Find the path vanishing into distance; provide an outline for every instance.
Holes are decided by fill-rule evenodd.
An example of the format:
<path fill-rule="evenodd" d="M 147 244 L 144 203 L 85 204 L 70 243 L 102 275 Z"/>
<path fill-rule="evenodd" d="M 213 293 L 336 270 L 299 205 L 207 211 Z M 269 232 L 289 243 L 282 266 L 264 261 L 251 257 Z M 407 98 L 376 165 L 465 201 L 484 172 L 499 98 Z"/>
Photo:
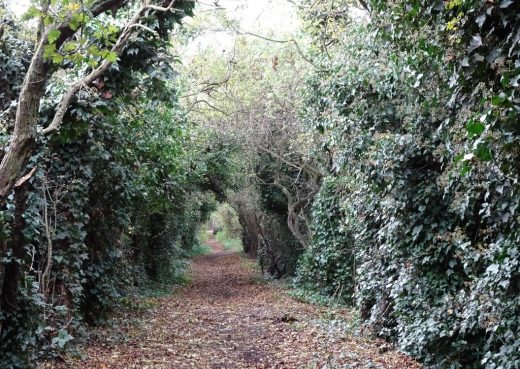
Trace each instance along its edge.
<path fill-rule="evenodd" d="M 213 239 L 209 239 L 212 253 L 198 257 L 194 260 L 190 271 L 191 283 L 170 296 L 157 298 L 148 302 L 150 307 L 129 325 L 101 331 L 82 350 L 85 357 L 81 359 L 63 358 L 63 363 L 49 363 L 44 367 L 97 369 L 116 368 L 196 369 L 259 368 L 378 368 L 421 368 L 418 364 L 405 355 L 392 350 L 386 342 L 357 336 L 349 333 L 348 312 L 319 307 L 290 298 L 282 287 L 265 281 L 256 269 L 254 262 L 235 252 L 227 251 Z"/>

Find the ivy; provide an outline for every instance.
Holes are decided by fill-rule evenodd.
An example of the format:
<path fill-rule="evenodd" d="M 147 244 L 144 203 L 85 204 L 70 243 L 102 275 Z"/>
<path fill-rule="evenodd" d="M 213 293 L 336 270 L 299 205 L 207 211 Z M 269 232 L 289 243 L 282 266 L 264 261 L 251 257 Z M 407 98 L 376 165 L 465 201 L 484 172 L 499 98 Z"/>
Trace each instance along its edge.
<path fill-rule="evenodd" d="M 22 207 L 10 197 L 6 208 L 0 212 L 0 239 L 3 246 L 0 261 L 0 280 L 3 286 L 5 268 L 15 263 L 21 268 L 16 304 L 12 309 L 4 309 L 2 292 L 0 319 L 1 368 L 31 368 L 37 360 L 56 356 L 73 348 L 75 343 L 84 337 L 84 324 L 103 324 L 120 301 L 148 286 L 162 286 L 183 282 L 182 274 L 192 249 L 198 247 L 196 236 L 198 225 L 207 220 L 216 202 L 206 186 L 208 176 L 226 184 L 223 173 L 228 173 L 226 153 L 206 151 L 208 137 L 197 132 L 177 102 L 176 73 L 170 52 L 167 28 L 180 20 L 180 15 L 168 15 L 152 27 L 158 31 L 155 37 L 134 37 L 120 56 L 109 51 L 120 30 L 113 18 L 105 17 L 92 21 L 80 10 L 92 2 L 63 2 L 64 11 L 44 20 L 50 24 L 77 10 L 72 17 L 71 27 L 82 27 L 81 35 L 64 43 L 58 51 L 56 44 L 62 33 L 51 29 L 47 35 L 46 56 L 57 64 L 67 64 L 69 74 L 56 76 L 49 80 L 38 118 L 40 128 L 48 125 L 65 86 L 86 68 L 105 60 L 115 62 L 102 77 L 80 91 L 72 102 L 59 133 L 41 138 L 25 169 L 28 173 L 34 168 L 24 190 L 27 197 Z M 2 114 L 0 140 L 6 144 L 14 114 L 12 110 L 31 56 L 32 45 L 21 36 L 22 29 L 12 26 L 0 41 L 2 84 L 0 88 Z M 9 250 L 10 241 L 18 231 L 24 245 L 21 258 Z M 191 13 L 192 1 L 178 3 L 185 13 Z M 17 212 L 22 212 L 23 227 L 15 229 Z M 43 14 L 31 10 L 36 17 Z"/>
<path fill-rule="evenodd" d="M 517 368 L 520 364 L 518 345 L 519 327 L 516 317 L 519 313 L 518 207 L 519 203 L 518 131 L 513 122 L 518 118 L 516 81 L 518 52 L 518 4 L 510 1 L 391 2 L 371 1 L 366 4 L 370 21 L 353 23 L 327 48 L 327 54 L 317 54 L 313 60 L 322 67 L 309 78 L 303 115 L 311 132 L 319 135 L 321 150 L 331 155 L 331 163 L 314 207 L 313 225 L 316 238 L 300 264 L 300 282 L 316 291 L 329 295 L 335 295 L 337 285 L 350 285 L 345 302 L 353 302 L 365 322 L 379 335 L 395 341 L 404 350 L 419 358 L 430 368 Z M 355 255 L 355 259 L 340 256 L 345 249 Z M 314 41 L 318 47 L 327 41 L 317 37 Z M 308 13 L 312 25 L 316 13 Z M 324 216 L 329 209 L 339 209 L 332 214 Z"/>

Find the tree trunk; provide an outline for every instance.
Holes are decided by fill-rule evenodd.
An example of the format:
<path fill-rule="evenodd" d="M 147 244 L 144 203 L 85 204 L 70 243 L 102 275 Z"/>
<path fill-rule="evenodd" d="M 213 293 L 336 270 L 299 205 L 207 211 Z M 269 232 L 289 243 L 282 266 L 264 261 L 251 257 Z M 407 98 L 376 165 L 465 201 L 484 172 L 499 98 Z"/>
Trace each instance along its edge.
<path fill-rule="evenodd" d="M 0 207 L 4 206 L 8 195 L 10 194 L 23 167 L 32 154 L 37 132 L 37 122 L 40 104 L 51 66 L 43 57 L 44 47 L 48 44 L 47 37 L 50 28 L 42 34 L 23 83 L 19 98 L 15 120 L 14 130 L 4 156 L 0 164 Z M 108 0 L 95 3 L 91 10 L 93 17 L 112 9 L 117 9 L 125 4 L 128 0 Z M 56 42 L 56 49 L 60 48 L 63 43 L 77 31 L 70 28 L 69 24 L 70 18 L 53 28 L 60 31 L 60 36 Z M 128 32 L 128 28 L 123 31 Z"/>
<path fill-rule="evenodd" d="M 11 251 L 11 262 L 5 265 L 3 280 L 0 289 L 0 313 L 6 317 L 3 323 L 0 327 L 0 337 L 2 337 L 0 346 L 4 346 L 5 342 L 10 339 L 12 333 L 16 332 L 10 330 L 13 324 L 11 320 L 13 313 L 17 310 L 18 304 L 17 298 L 21 276 L 21 269 L 22 261 L 25 255 L 24 251 L 25 241 L 23 233 L 25 222 L 23 215 L 26 209 L 26 204 L 28 196 L 27 184 L 23 184 L 15 189 L 15 207 L 14 218 L 12 226 L 12 235 L 11 239 L 7 244 L 7 250 L 4 250 L 4 256 L 6 251 Z"/>
<path fill-rule="evenodd" d="M 43 51 L 45 42 L 41 41 L 32 59 L 29 69 L 25 78 L 19 98 L 15 121 L 14 131 L 11 137 L 9 145 L 3 158 L 0 164 L 0 206 L 3 206 L 15 183 L 24 165 L 31 155 L 36 138 L 36 133 L 37 121 L 40 104 L 41 99 L 44 93 L 44 88 L 47 77 L 47 68 L 43 56 Z"/>

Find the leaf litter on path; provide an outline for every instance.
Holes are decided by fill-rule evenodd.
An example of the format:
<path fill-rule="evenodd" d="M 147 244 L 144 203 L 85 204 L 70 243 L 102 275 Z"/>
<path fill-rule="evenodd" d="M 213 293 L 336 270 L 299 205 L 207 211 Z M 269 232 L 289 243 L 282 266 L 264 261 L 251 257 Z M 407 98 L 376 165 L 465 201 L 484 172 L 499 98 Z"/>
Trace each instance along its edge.
<path fill-rule="evenodd" d="M 403 354 L 389 349 L 384 341 L 349 334 L 346 328 L 348 312 L 339 313 L 339 317 L 329 308 L 319 307 L 292 299 L 281 287 L 270 284 L 258 283 L 259 275 L 251 265 L 251 261 L 234 252 L 226 252 L 217 241 L 209 240 L 213 253 L 195 258 L 191 268 L 192 283 L 174 294 L 156 299 L 154 307 L 142 315 L 140 325 L 126 331 L 126 339 L 107 343 L 100 339 L 82 348 L 86 355 L 86 360 L 67 358 L 63 364 L 46 364 L 46 368 L 105 369 L 147 368 L 154 369 L 239 369 L 243 368 L 284 369 L 320 369 L 361 368 L 385 369 L 422 368 L 415 361 Z"/>

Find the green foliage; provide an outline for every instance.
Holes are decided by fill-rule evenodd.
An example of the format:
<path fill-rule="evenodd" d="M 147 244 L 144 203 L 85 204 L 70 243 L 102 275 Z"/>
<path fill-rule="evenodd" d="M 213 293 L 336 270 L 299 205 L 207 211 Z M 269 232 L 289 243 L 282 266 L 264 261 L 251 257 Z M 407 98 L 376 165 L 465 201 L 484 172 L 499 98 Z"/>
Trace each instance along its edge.
<path fill-rule="evenodd" d="M 221 243 L 224 247 L 225 250 L 230 251 L 239 252 L 243 252 L 243 247 L 242 242 L 239 238 L 231 236 L 226 230 L 222 230 L 224 231 L 219 231 L 216 236 L 217 241 Z"/>
<path fill-rule="evenodd" d="M 4 11 L 6 7 L 1 0 L 0 19 L 1 17 L 0 26 L 0 84 L 2 88 L 0 96 L 0 145 L 4 146 L 7 142 L 7 134 L 9 130 L 16 111 L 14 106 L 12 106 L 12 101 L 16 99 L 31 58 L 33 45 L 23 34 L 21 29 L 16 24 L 11 14 Z"/>
<path fill-rule="evenodd" d="M 240 237 L 246 253 L 259 259 L 264 271 L 280 277 L 285 274 L 294 272 L 297 257 L 302 251 L 302 245 L 296 239 L 288 225 L 288 207 L 292 207 L 291 217 L 298 221 L 300 212 L 310 213 L 310 199 L 305 200 L 312 186 L 319 187 L 318 183 L 309 184 L 308 168 L 314 159 L 305 155 L 306 141 L 297 111 L 301 98 L 297 91 L 310 65 L 299 57 L 299 46 L 292 42 L 272 43 L 265 39 L 242 35 L 238 35 L 232 50 L 222 50 L 221 46 L 214 45 L 184 57 L 186 70 L 183 86 L 187 91 L 183 100 L 194 118 L 214 134 L 217 150 L 223 151 L 222 142 L 234 143 L 233 161 L 230 190 L 225 196 L 236 211 L 241 228 Z M 190 38 L 200 36 L 205 41 L 207 29 L 214 29 L 216 24 L 234 33 L 240 22 L 229 13 L 207 11 L 202 13 L 188 28 L 186 36 Z M 296 35 L 284 35 L 274 29 L 277 39 L 292 39 Z M 304 221 L 298 224 L 303 237 L 307 237 L 307 228 Z"/>
<path fill-rule="evenodd" d="M 211 217 L 210 223 L 214 228 L 214 232 L 216 232 L 216 239 L 223 245 L 225 250 L 239 252 L 243 252 L 244 248 L 240 238 L 242 230 L 236 210 L 226 203 L 221 203 Z"/>
<path fill-rule="evenodd" d="M 255 45 L 240 37 L 232 54 L 208 52 L 184 64 L 185 78 L 178 79 L 168 38 L 172 26 L 191 13 L 193 1 L 176 2 L 177 11 L 143 17 L 142 25 L 153 32 L 135 33 L 121 53 L 110 51 L 121 31 L 118 16 L 91 17 L 88 11 L 93 2 L 53 1 L 50 9 L 33 6 L 26 17 L 41 18 L 47 27 L 45 59 L 67 71 L 50 78 L 38 118 L 40 128 L 48 126 L 63 90 L 80 75 L 108 60 L 112 65 L 102 78 L 80 90 L 70 107 L 58 134 L 40 139 L 24 174 L 36 167 L 25 188 L 27 198 L 21 206 L 12 196 L 0 214 L 0 287 L 8 267 L 19 266 L 18 305 L 0 312 L 1 368 L 25 368 L 36 359 L 66 350 L 81 336 L 83 323 L 102 324 L 116 304 L 130 301 L 135 292 L 164 293 L 174 283 L 185 283 L 186 258 L 208 250 L 201 246 L 200 228 L 216 209 L 217 237 L 229 250 L 241 248 L 258 259 L 262 270 L 276 277 L 295 273 L 299 298 L 320 303 L 348 303 L 358 308 L 360 319 L 380 336 L 388 338 L 432 368 L 518 368 L 520 364 L 520 208 L 520 131 L 518 127 L 520 64 L 520 3 L 512 1 L 362 1 L 366 12 L 352 11 L 350 1 L 308 1 L 302 9 L 311 43 L 306 49 L 310 64 L 297 59 L 302 50 L 268 44 Z M 34 46 L 1 8 L 0 15 L 8 20 L 0 24 L 0 144 L 7 144 L 14 116 L 14 107 Z M 60 44 L 64 34 L 55 25 L 64 20 L 82 32 Z M 23 240 L 23 257 L 14 255 L 10 246 L 15 239 Z M 301 77 L 311 63 L 315 68 L 302 88 Z M 182 30 L 187 39 L 201 30 Z M 308 247 L 297 235 L 309 238 Z"/>
<path fill-rule="evenodd" d="M 312 214 L 313 239 L 310 246 L 300 259 L 298 267 L 297 284 L 305 289 L 318 292 L 324 296 L 331 296 L 334 300 L 351 303 L 354 290 L 355 274 L 355 258 L 354 241 L 343 225 L 346 220 L 346 215 L 340 203 L 346 192 L 340 179 L 330 177 L 325 180 L 314 202 Z"/>
<path fill-rule="evenodd" d="M 316 204 L 313 228 L 317 230 L 315 245 L 302 261 L 300 275 L 303 282 L 319 275 L 320 281 L 310 285 L 317 291 L 333 294 L 326 286 L 351 278 L 352 262 L 348 257 L 341 264 L 345 274 L 329 277 L 330 263 L 318 267 L 322 251 L 325 260 L 331 255 L 341 255 L 342 249 L 354 250 L 356 259 L 353 297 L 364 320 L 380 335 L 395 340 L 403 349 L 424 361 L 427 368 L 515 368 L 519 366 L 519 289 L 520 261 L 518 248 L 519 234 L 519 132 L 517 128 L 516 84 L 518 52 L 518 3 L 509 1 L 494 3 L 481 1 L 421 2 L 396 2 L 370 1 L 370 23 L 355 22 L 329 45 L 326 53 L 314 56 L 321 69 L 310 78 L 304 115 L 310 129 L 320 135 L 320 149 L 332 156 L 322 193 L 334 193 L 331 208 L 339 204 L 335 233 L 323 234 L 323 221 Z M 316 246 L 329 234 L 338 246 Z M 315 47 L 327 45 L 326 41 L 318 39 Z"/>
<path fill-rule="evenodd" d="M 211 252 L 211 248 L 207 245 L 206 240 L 202 239 L 198 238 L 200 239 L 197 239 L 197 243 L 191 248 L 189 255 L 190 258 L 198 256 L 207 254 Z"/>
<path fill-rule="evenodd" d="M 215 212 L 211 216 L 211 223 L 219 233 L 222 232 L 226 233 L 229 237 L 235 238 L 239 237 L 241 231 L 241 227 L 238 219 L 238 215 L 235 209 L 234 209 L 227 203 L 223 203 L 218 206 Z"/>
<path fill-rule="evenodd" d="M 0 212 L 0 238 L 3 246 L 0 261 L 0 281 L 3 288 L 5 267 L 15 263 L 20 266 L 17 306 L 0 312 L 1 336 L 0 368 L 24 368 L 33 366 L 35 360 L 53 356 L 72 347 L 82 337 L 85 323 L 100 324 L 105 322 L 113 308 L 137 291 L 170 290 L 173 283 L 185 283 L 186 259 L 202 251 L 196 236 L 199 225 L 207 221 L 215 206 L 214 195 L 208 194 L 208 178 L 219 184 L 219 194 L 225 192 L 229 164 L 226 151 L 206 150 L 211 141 L 186 120 L 185 112 L 178 105 L 174 80 L 177 74 L 171 62 L 173 58 L 168 49 L 168 29 L 183 16 L 180 11 L 163 17 L 147 17 L 160 37 L 135 36 L 127 46 L 117 63 L 111 66 L 102 78 L 79 92 L 69 108 L 59 133 L 41 139 L 24 172 L 37 167 L 27 185 L 27 200 L 23 210 L 23 238 L 25 254 L 19 260 L 11 255 L 8 241 L 13 238 L 15 205 L 11 196 L 7 208 Z M 0 41 L 0 68 L 4 82 L 0 88 L 2 114 L 0 141 L 6 144 L 14 116 L 13 107 L 31 55 L 32 46 L 22 38 L 21 29 L 9 25 Z M 49 123 L 65 85 L 75 79 L 83 66 L 68 64 L 70 74 L 57 74 L 49 81 L 38 119 L 42 128 Z M 110 59 L 110 54 L 102 55 L 118 31 L 108 17 L 84 27 L 83 37 L 89 37 L 90 55 Z M 194 2 L 182 1 L 177 4 L 188 15 Z M 52 57 L 71 51 L 74 45 L 65 43 Z M 61 35 L 51 31 L 47 40 L 52 44 Z M 97 33 L 104 26 L 111 36 Z"/>

